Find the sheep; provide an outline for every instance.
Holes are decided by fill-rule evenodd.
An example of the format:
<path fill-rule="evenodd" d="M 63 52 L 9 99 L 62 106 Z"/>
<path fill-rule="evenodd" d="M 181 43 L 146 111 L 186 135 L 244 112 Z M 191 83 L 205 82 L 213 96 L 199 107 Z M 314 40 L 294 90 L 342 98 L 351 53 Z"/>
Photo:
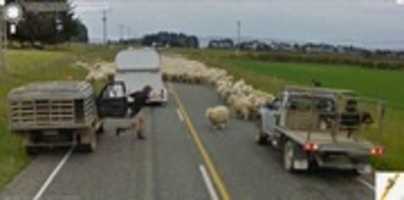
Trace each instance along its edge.
<path fill-rule="evenodd" d="M 233 103 L 232 106 L 232 108 L 235 113 L 236 117 L 240 117 L 245 120 L 248 120 L 250 117 L 250 110 L 251 104 L 247 98 L 246 97 L 242 97 L 240 98 L 236 98 Z"/>
<path fill-rule="evenodd" d="M 206 112 L 206 116 L 209 120 L 211 124 L 214 127 L 218 129 L 225 129 L 229 121 L 230 116 L 230 112 L 228 108 L 225 106 L 221 105 L 221 106 L 212 107 L 207 109 Z"/>
<path fill-rule="evenodd" d="M 214 87 L 218 95 L 231 109 L 236 115 L 236 116 L 246 120 L 259 118 L 259 108 L 270 102 L 274 99 L 273 95 L 259 90 L 254 89 L 254 87 L 246 83 L 244 79 L 235 80 L 233 76 L 229 75 L 227 71 L 222 69 L 207 67 L 202 63 L 195 61 L 190 61 L 183 59 L 174 59 L 176 58 L 163 57 L 164 64 L 162 69 L 163 73 L 163 78 L 165 81 L 169 81 L 193 84 L 208 84 Z"/>
<path fill-rule="evenodd" d="M 85 76 L 85 81 L 89 83 L 94 83 L 96 79 L 96 78 L 93 73 L 88 73 L 86 77 Z"/>

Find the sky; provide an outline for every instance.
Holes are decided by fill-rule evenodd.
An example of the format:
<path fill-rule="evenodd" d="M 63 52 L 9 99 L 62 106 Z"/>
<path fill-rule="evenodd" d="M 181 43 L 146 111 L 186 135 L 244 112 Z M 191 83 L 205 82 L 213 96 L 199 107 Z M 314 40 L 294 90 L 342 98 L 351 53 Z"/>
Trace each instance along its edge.
<path fill-rule="evenodd" d="M 98 41 L 102 40 L 102 9 L 107 7 L 108 25 L 108 39 L 116 39 L 122 37 L 139 37 L 145 34 L 162 30 L 180 32 L 196 35 L 203 38 L 209 37 L 230 37 L 235 38 L 237 33 L 237 21 L 241 20 L 241 33 L 244 38 L 269 39 L 281 41 L 306 42 L 324 42 L 334 44 L 352 44 L 372 48 L 404 49 L 404 0 L 74 0 L 77 15 L 88 27 L 91 41 Z"/>

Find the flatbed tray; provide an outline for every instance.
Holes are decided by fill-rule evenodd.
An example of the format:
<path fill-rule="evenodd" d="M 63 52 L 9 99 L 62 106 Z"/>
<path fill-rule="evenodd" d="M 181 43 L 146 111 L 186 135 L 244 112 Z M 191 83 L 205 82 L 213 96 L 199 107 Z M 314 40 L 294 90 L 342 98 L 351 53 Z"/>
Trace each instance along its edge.
<path fill-rule="evenodd" d="M 281 127 L 277 127 L 276 130 L 284 134 L 299 144 L 312 143 L 318 144 L 322 150 L 345 151 L 354 151 L 361 150 L 359 151 L 365 150 L 367 151 L 374 146 L 373 144 L 368 141 L 364 139 L 359 137 L 356 139 L 353 137 L 355 136 L 349 137 L 344 133 L 338 133 L 335 135 L 335 139 L 333 139 L 330 133 L 317 131 L 310 132 L 310 138 L 308 138 L 309 131 L 296 130 L 292 130 L 285 128 Z"/>

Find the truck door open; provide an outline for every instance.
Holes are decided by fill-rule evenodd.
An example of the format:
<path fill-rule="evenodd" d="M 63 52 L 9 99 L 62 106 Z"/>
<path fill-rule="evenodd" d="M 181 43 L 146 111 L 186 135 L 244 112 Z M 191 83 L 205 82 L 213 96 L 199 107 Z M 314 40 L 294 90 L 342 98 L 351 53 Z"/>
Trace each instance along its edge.
<path fill-rule="evenodd" d="M 126 92 L 126 87 L 124 82 L 122 81 L 117 81 L 109 83 L 101 90 L 101 92 L 97 99 L 98 112 L 100 117 L 106 117 L 121 118 L 126 116 L 128 108 L 128 102 Z"/>

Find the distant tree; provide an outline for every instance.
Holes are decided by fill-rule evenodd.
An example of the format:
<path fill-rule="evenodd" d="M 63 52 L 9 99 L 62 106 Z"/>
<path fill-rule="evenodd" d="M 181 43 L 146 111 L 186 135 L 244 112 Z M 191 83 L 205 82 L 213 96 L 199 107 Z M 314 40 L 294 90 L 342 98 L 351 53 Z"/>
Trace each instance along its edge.
<path fill-rule="evenodd" d="M 199 48 L 199 41 L 197 37 L 195 36 L 190 36 L 183 33 L 158 32 L 160 33 L 152 34 L 148 34 L 143 37 L 142 41 L 142 45 L 146 46 L 150 46 L 154 45 L 159 46 L 182 47 L 195 48 Z"/>
<path fill-rule="evenodd" d="M 12 39 L 22 42 L 29 42 L 33 45 L 38 42 L 44 44 L 54 44 L 69 41 L 71 40 L 83 42 L 88 42 L 88 34 L 87 29 L 83 23 L 78 19 L 74 17 L 74 13 L 72 8 L 70 4 L 67 0 L 59 0 L 58 2 L 66 4 L 69 9 L 65 11 L 59 12 L 37 12 L 24 8 L 24 20 L 19 23 L 17 29 L 16 35 L 11 36 L 11 40 Z M 24 2 L 33 2 L 28 0 Z"/>

